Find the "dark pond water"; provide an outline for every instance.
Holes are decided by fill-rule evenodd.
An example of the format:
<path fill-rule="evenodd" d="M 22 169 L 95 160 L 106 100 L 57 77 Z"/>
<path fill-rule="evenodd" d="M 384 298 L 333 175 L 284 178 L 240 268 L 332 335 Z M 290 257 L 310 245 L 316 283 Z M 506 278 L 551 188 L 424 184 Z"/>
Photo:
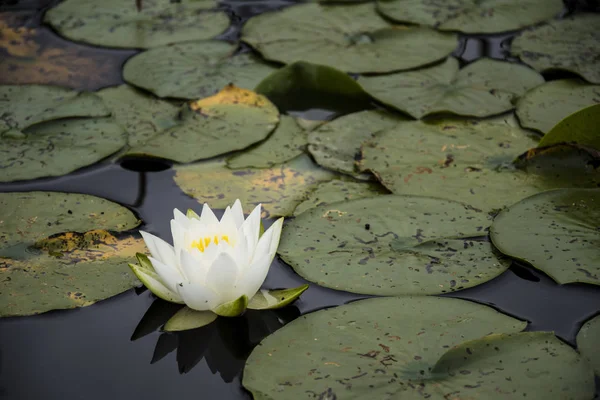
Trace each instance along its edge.
<path fill-rule="evenodd" d="M 254 346 L 265 336 L 302 314 L 326 307 L 336 306 L 362 297 L 313 285 L 293 306 L 275 312 L 247 313 L 243 318 L 221 319 L 208 327 L 176 334 L 161 333 L 157 330 L 179 307 L 155 299 L 144 289 L 133 290 L 86 308 L 51 312 L 33 317 L 0 319 L 0 397 L 4 399 L 168 399 L 172 398 L 237 399 L 251 398 L 241 386 L 240 379 L 245 360 Z M 164 238 L 170 238 L 169 222 L 173 208 L 185 209 L 198 206 L 196 201 L 187 196 L 174 184 L 170 164 L 130 158 L 118 164 L 106 162 L 60 178 L 0 185 L 1 192 L 43 190 L 85 193 L 107 198 L 129 207 L 145 222 L 144 229 Z M 589 285 L 556 285 L 550 278 L 528 267 L 514 264 L 506 273 L 483 285 L 451 295 L 485 304 L 529 322 L 528 330 L 554 330 L 560 338 L 573 345 L 576 334 L 583 322 L 600 312 L 600 288 Z M 28 0 L 24 1 L 0 1 L 0 17 L 14 26 L 25 26 L 36 30 L 34 39 L 43 46 L 67 49 L 86 59 L 101 60 L 102 74 L 79 70 L 69 78 L 69 86 L 85 89 L 95 89 L 121 83 L 120 66 L 134 51 L 100 49 L 67 42 L 40 24 L 44 9 L 57 1 Z M 506 46 L 513 34 L 481 37 L 464 37 L 456 55 L 466 62 L 484 56 L 506 59 Z M 222 37 L 234 41 L 238 36 L 240 24 L 252 15 L 295 3 L 281 0 L 235 1 L 222 2 L 235 24 Z M 270 288 L 297 286 L 305 282 L 283 263 L 276 260 L 264 285 Z M 322 109 L 323 105 L 311 106 L 310 98 L 288 104 L 288 111 L 310 116 L 324 116 L 331 112 Z M 17 67 L 8 75 L 0 76 L 0 83 L 34 83 L 39 76 Z M 64 84 L 60 76 L 47 75 L 47 83 Z"/>

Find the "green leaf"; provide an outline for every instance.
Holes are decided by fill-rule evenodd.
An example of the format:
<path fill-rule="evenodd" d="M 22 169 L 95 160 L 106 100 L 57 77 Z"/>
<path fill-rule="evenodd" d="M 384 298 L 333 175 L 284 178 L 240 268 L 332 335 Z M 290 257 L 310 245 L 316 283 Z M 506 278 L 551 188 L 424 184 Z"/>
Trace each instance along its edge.
<path fill-rule="evenodd" d="M 516 112 L 520 123 L 523 127 L 537 130 L 543 133 L 547 133 L 559 122 L 571 114 L 587 106 L 600 103 L 600 86 L 587 84 L 581 80 L 577 79 L 570 79 L 566 80 L 561 80 L 551 81 L 537 87 L 529 91 L 518 100 Z"/>
<path fill-rule="evenodd" d="M 341 201 L 372 197 L 389 193 L 383 186 L 376 182 L 356 182 L 341 180 L 334 180 L 322 183 L 312 192 L 308 196 L 303 202 L 298 205 L 294 211 L 295 216 L 307 210 L 315 207 L 322 206 Z"/>
<path fill-rule="evenodd" d="M 600 83 L 600 59 L 597 55 L 600 51 L 600 42 L 597 36 L 597 28 L 600 23 L 600 15 L 593 13 L 578 13 L 570 17 L 559 20 L 550 21 L 545 25 L 523 32 L 512 41 L 511 52 L 539 71 L 563 70 L 575 73 L 592 83 Z"/>
<path fill-rule="evenodd" d="M 568 142 L 577 144 L 593 148 L 600 149 L 600 116 L 600 104 L 596 104 L 585 108 L 570 115 L 561 121 L 540 140 L 539 147 Z"/>
<path fill-rule="evenodd" d="M 210 311 L 196 311 L 186 306 L 180 310 L 167 321 L 163 328 L 164 331 L 170 332 L 188 330 L 203 327 L 213 322 L 218 316 L 214 313 Z"/>
<path fill-rule="evenodd" d="M 353 176 L 359 179 L 370 179 L 369 175 L 359 172 L 355 165 L 356 156 L 360 154 L 360 149 L 363 142 L 372 138 L 377 131 L 393 127 L 399 122 L 407 120 L 406 118 L 382 111 L 375 110 L 360 112 L 343 116 L 320 126 L 308 135 L 309 150 L 317 163 L 326 168 Z"/>
<path fill-rule="evenodd" d="M 407 113 L 417 119 L 434 113 L 450 113 L 460 115 L 482 117 L 499 114 L 514 108 L 513 101 L 528 90 L 545 82 L 541 75 L 527 67 L 521 65 L 484 58 L 478 60 L 459 70 L 458 60 L 450 57 L 442 64 L 420 70 L 379 76 L 359 78 L 359 82 L 368 93 L 383 103 Z"/>
<path fill-rule="evenodd" d="M 223 160 L 212 161 L 190 165 L 175 167 L 175 183 L 187 194 L 195 198 L 201 203 L 209 203 L 213 208 L 224 209 L 238 198 L 245 206 L 252 207 L 262 203 L 263 211 L 263 217 L 287 216 L 292 215 L 295 208 L 318 183 L 333 179 L 334 175 L 314 164 L 307 155 L 302 155 L 290 161 L 267 169 L 246 169 L 232 170 L 227 168 Z"/>
<path fill-rule="evenodd" d="M 596 317 L 586 322 L 581 328 L 576 339 L 579 352 L 588 360 L 595 371 L 596 374 L 600 376 L 600 348 L 598 345 L 598 339 L 600 336 L 600 316 L 596 316 Z"/>
<path fill-rule="evenodd" d="M 265 77 L 276 69 L 264 63 L 250 53 L 236 53 L 237 46 L 221 41 L 195 41 L 157 48 L 137 54 L 128 60 L 123 67 L 123 75 L 125 80 L 131 84 L 145 89 L 160 97 L 183 98 L 193 100 L 213 95 L 227 85 L 231 83 L 238 87 L 252 89 Z"/>
<path fill-rule="evenodd" d="M 458 31 L 466 33 L 494 33 L 515 30 L 553 18 L 563 10 L 564 4 L 559 0 L 475 0 L 444 1 L 414 0 L 377 0 L 377 7 L 384 15 L 398 22 L 434 26 L 439 29 L 444 30 Z"/>
<path fill-rule="evenodd" d="M 378 15 L 372 4 L 343 5 L 327 6 L 315 3 L 294 5 L 274 12 L 265 13 L 252 18 L 243 26 L 242 39 L 256 49 L 267 59 L 289 64 L 299 60 L 311 63 L 325 65 L 347 72 L 363 73 L 368 72 L 385 72 L 413 68 L 443 59 L 455 49 L 457 43 L 455 34 L 438 32 L 428 28 L 416 27 L 393 27 Z"/>
<path fill-rule="evenodd" d="M 149 271 L 155 272 L 155 270 L 151 262 L 146 254 L 140 253 L 136 253 L 136 258 L 138 262 L 140 267 Z"/>
<path fill-rule="evenodd" d="M 517 333 L 525 327 L 526 323 L 504 315 L 486 306 L 458 299 L 423 296 L 368 299 L 314 312 L 296 319 L 267 337 L 253 351 L 246 364 L 242 384 L 257 400 L 276 399 L 297 399 L 305 397 L 308 389 L 316 398 L 375 399 L 411 399 L 426 398 L 443 400 L 452 398 L 452 392 L 459 391 L 462 398 L 486 399 L 495 397 L 478 396 L 479 391 L 499 387 L 492 382 L 497 375 L 513 372 L 512 381 L 504 382 L 510 388 L 524 381 L 539 382 L 538 391 L 543 393 L 543 385 L 572 385 L 575 390 L 593 390 L 593 383 L 587 370 L 573 360 L 577 357 L 575 352 L 547 335 L 543 336 L 553 350 L 558 347 L 559 357 L 548 363 L 552 353 L 520 346 L 514 355 L 502 349 L 497 354 L 508 358 L 503 371 L 485 368 L 482 372 L 491 374 L 488 378 L 476 371 L 471 374 L 461 374 L 457 370 L 454 379 L 447 374 L 439 380 L 429 372 L 442 356 L 459 344 L 494 333 Z M 534 367 L 530 374 L 525 373 L 528 364 L 517 365 L 527 357 L 540 357 L 545 363 L 542 368 L 559 369 L 565 376 L 539 374 L 538 363 L 532 363 Z M 550 399 L 559 397 L 536 397 L 534 392 L 526 398 Z M 557 396 L 564 392 L 557 390 Z"/>
<path fill-rule="evenodd" d="M 194 218 L 200 220 L 200 216 L 193 210 L 192 209 L 188 209 L 186 214 L 187 218 Z"/>
<path fill-rule="evenodd" d="M 256 88 L 257 92 L 266 96 L 277 105 L 280 110 L 296 110 L 320 108 L 341 113 L 355 112 L 367 108 L 371 108 L 371 98 L 355 80 L 345 73 L 329 66 L 313 64 L 302 61 L 298 61 L 274 72 L 263 80 Z"/>
<path fill-rule="evenodd" d="M 67 0 L 46 12 L 45 19 L 59 34 L 71 40 L 106 47 L 135 48 L 149 48 L 176 42 L 210 38 L 223 32 L 229 25 L 229 19 L 223 11 L 210 10 L 217 5 L 214 0 L 185 0 L 176 2 L 163 0 L 144 0 L 142 11 L 138 11 L 134 1 L 106 0 L 100 4 L 94 0 Z"/>
<path fill-rule="evenodd" d="M 299 296 L 310 287 L 307 283 L 296 288 L 277 290 L 261 290 L 255 294 L 248 304 L 248 309 L 261 310 L 282 308 L 290 304 L 298 298 Z"/>
<path fill-rule="evenodd" d="M 128 264 L 132 271 L 143 285 L 155 295 L 159 298 L 169 302 L 183 304 L 181 300 L 173 296 L 173 292 L 162 283 L 162 280 L 155 271 L 147 268 L 141 267 L 138 265 L 129 263 Z"/>
<path fill-rule="evenodd" d="M 293 159 L 302 154 L 307 143 L 307 133 L 295 122 L 294 118 L 281 114 L 278 126 L 264 142 L 259 143 L 254 147 L 232 156 L 227 161 L 227 167 L 234 169 L 247 168 L 251 167 L 258 168 L 268 168 L 273 166 Z"/>
<path fill-rule="evenodd" d="M 527 198 L 513 205 L 499 214 L 494 221 L 491 228 L 491 239 L 498 250 L 507 255 L 524 261 L 543 271 L 560 284 L 575 282 L 581 282 L 600 285 L 600 242 L 598 231 L 600 224 L 600 189 L 559 189 L 538 194 Z"/>
<path fill-rule="evenodd" d="M 496 255 L 487 241 L 476 241 L 468 238 L 485 235 L 490 222 L 488 215 L 456 202 L 426 197 L 383 195 L 375 197 L 340 202 L 310 209 L 302 213 L 284 227 L 278 251 L 283 260 L 292 266 L 296 272 L 309 281 L 334 289 L 366 294 L 385 295 L 414 294 L 436 294 L 454 291 L 478 285 L 499 275 L 509 267 L 510 261 Z"/>
<path fill-rule="evenodd" d="M 266 138 L 272 130 L 276 127 L 279 120 L 279 114 L 277 108 L 263 96 L 247 90 L 228 85 L 216 95 L 185 105 L 179 124 L 172 128 L 165 130 L 144 143 L 131 149 L 127 154 L 160 157 L 184 163 L 205 159 L 247 147 Z"/>
<path fill-rule="evenodd" d="M 214 313 L 219 316 L 228 317 L 235 317 L 240 315 L 244 313 L 248 306 L 248 298 L 246 295 L 242 295 L 237 299 L 223 304 L 219 306 L 214 309 Z"/>

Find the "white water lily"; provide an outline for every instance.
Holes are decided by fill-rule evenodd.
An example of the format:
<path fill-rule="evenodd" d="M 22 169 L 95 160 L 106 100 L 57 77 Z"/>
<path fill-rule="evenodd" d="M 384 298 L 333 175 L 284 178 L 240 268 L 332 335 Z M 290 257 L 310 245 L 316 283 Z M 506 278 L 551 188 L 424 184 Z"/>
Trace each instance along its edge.
<path fill-rule="evenodd" d="M 278 219 L 261 237 L 261 205 L 257 206 L 245 220 L 240 200 L 236 200 L 232 207 L 227 207 L 220 221 L 205 203 L 200 216 L 190 210 L 187 216 L 175 208 L 171 226 L 174 246 L 147 232 L 140 231 L 152 257 L 138 256 L 141 266 L 129 264 L 139 279 L 157 296 L 173 302 L 184 303 L 193 310 L 202 311 L 210 310 L 220 315 L 233 316 L 243 312 L 248 302 L 258 292 L 266 277 L 278 246 L 282 228 L 283 218 Z M 231 310 L 231 304 L 237 304 L 242 303 Z"/>

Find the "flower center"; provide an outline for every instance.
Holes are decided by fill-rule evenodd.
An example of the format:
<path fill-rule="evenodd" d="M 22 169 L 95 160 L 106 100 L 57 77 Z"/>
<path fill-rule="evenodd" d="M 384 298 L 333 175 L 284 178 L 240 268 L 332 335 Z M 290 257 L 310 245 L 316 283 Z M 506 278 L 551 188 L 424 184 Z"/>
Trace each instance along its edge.
<path fill-rule="evenodd" d="M 217 246 L 221 240 L 231 245 L 228 235 L 221 235 L 220 237 L 216 235 L 214 236 L 205 237 L 198 240 L 194 240 L 191 244 L 191 248 L 196 248 L 202 252 L 204 252 L 207 247 L 213 242 Z"/>

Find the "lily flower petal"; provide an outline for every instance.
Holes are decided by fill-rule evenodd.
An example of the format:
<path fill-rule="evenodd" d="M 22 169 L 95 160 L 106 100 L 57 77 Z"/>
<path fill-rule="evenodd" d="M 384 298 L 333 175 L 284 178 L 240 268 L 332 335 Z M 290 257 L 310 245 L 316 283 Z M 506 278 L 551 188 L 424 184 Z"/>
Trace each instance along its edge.
<path fill-rule="evenodd" d="M 205 225 L 212 225 L 217 224 L 220 222 L 219 221 L 213 212 L 207 204 L 205 203 L 203 206 L 200 218 L 200 222 Z"/>
<path fill-rule="evenodd" d="M 234 219 L 236 226 L 236 228 L 240 228 L 244 221 L 244 216 L 242 207 L 241 203 L 239 199 L 237 199 L 231 208 L 232 215 Z"/>
<path fill-rule="evenodd" d="M 183 229 L 188 229 L 189 227 L 189 220 L 186 215 L 181 212 L 180 210 L 176 209 L 173 210 L 174 216 L 174 220 L 178 222 L 181 225 Z"/>
<path fill-rule="evenodd" d="M 211 310 L 218 306 L 219 300 L 218 294 L 210 288 L 197 283 L 192 283 L 182 282 L 177 285 L 177 291 L 187 306 L 195 310 L 200 311 Z"/>
<path fill-rule="evenodd" d="M 222 303 L 234 300 L 240 295 L 236 295 L 235 286 L 238 277 L 239 269 L 233 258 L 227 253 L 220 253 L 213 262 L 206 276 L 206 286 L 212 288 L 220 294 Z"/>
<path fill-rule="evenodd" d="M 145 287 L 158 297 L 169 302 L 180 303 L 184 303 L 180 295 L 166 287 L 161 281 L 160 277 L 154 272 L 134 264 L 129 264 L 130 267 L 139 280 L 143 283 Z"/>
<path fill-rule="evenodd" d="M 173 265 L 176 261 L 175 257 L 174 248 L 163 240 L 147 232 L 139 230 L 142 236 L 153 257 L 158 260 L 168 265 Z"/>
<path fill-rule="evenodd" d="M 171 266 L 163 263 L 157 260 L 152 257 L 148 257 L 153 266 L 156 272 L 160 278 L 162 283 L 173 292 L 177 291 L 175 287 L 177 283 L 182 281 L 183 279 L 178 269 Z"/>
<path fill-rule="evenodd" d="M 184 274 L 188 282 L 194 282 L 204 284 L 206 279 L 206 275 L 208 271 L 208 266 L 203 263 L 201 257 L 192 255 L 200 252 L 196 249 L 191 249 L 196 251 L 189 252 L 183 249 L 180 253 L 180 257 L 179 261 Z"/>

